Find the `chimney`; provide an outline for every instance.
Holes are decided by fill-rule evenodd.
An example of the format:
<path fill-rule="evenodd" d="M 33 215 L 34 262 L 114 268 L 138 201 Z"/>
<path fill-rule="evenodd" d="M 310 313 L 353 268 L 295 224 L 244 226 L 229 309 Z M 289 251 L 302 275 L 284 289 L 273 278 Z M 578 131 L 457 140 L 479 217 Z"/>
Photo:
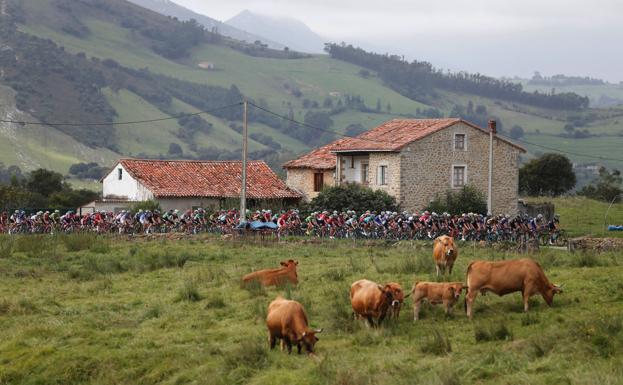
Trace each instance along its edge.
<path fill-rule="evenodd" d="M 496 121 L 494 120 L 489 120 L 488 123 L 488 127 L 490 131 L 491 132 L 495 135 L 497 132 L 496 125 Z"/>

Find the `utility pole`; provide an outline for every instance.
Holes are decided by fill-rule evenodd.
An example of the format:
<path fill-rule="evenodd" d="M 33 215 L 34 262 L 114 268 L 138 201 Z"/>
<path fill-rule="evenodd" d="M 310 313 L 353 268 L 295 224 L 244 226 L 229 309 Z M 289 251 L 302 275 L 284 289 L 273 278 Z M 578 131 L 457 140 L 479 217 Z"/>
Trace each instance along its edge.
<path fill-rule="evenodd" d="M 496 133 L 496 120 L 489 120 L 488 125 L 490 137 L 489 146 L 489 156 L 488 179 L 488 183 L 487 206 L 487 214 L 492 216 L 492 191 L 493 157 L 493 152 L 494 136 Z"/>
<path fill-rule="evenodd" d="M 247 142 L 248 138 L 247 115 L 248 103 L 245 97 L 243 104 L 243 127 L 242 164 L 242 170 L 241 174 L 242 178 L 240 204 L 240 210 L 239 221 L 241 224 L 246 222 L 246 198 L 247 176 Z"/>

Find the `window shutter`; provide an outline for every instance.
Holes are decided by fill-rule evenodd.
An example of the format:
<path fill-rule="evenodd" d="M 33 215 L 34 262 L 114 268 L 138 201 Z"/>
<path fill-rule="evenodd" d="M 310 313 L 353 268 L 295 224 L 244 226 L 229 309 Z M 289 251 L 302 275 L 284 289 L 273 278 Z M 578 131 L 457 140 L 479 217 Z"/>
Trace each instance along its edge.
<path fill-rule="evenodd" d="M 380 185 L 381 183 L 381 167 L 379 166 L 377 166 L 376 179 L 376 185 Z"/>

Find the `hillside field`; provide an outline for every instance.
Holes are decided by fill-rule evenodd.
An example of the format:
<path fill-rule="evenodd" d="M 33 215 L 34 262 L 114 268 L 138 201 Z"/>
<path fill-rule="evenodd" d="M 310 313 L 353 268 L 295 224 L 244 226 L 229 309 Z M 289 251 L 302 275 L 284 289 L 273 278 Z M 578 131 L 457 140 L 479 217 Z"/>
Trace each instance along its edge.
<path fill-rule="evenodd" d="M 565 292 L 555 297 L 553 307 L 548 308 L 541 298 L 533 297 L 529 314 L 523 314 L 520 295 L 477 297 L 474 322 L 467 321 L 462 310 L 462 298 L 449 318 L 438 308 L 424 306 L 422 319 L 414 324 L 411 313 L 411 299 L 407 299 L 399 319 L 374 330 L 352 320 L 348 295 L 350 283 L 364 277 L 380 282 L 395 281 L 409 289 L 415 280 L 434 280 L 430 243 L 289 242 L 276 244 L 234 243 L 203 236 L 188 240 L 128 240 L 75 235 L 67 237 L 0 238 L 0 383 L 15 384 L 157 384 L 611 384 L 620 384 L 623 377 L 623 317 L 621 312 L 623 268 L 618 253 L 594 255 L 543 249 L 532 257 L 539 261 L 552 282 L 565 284 Z M 317 358 L 269 350 L 264 320 L 268 303 L 279 294 L 303 303 L 313 327 L 324 327 L 316 348 Z M 240 286 L 240 276 L 254 269 L 278 266 L 279 261 L 291 258 L 298 260 L 299 286 L 278 289 Z M 474 259 L 518 258 L 515 254 L 461 244 L 460 255 L 450 280 L 463 280 L 467 264 Z"/>

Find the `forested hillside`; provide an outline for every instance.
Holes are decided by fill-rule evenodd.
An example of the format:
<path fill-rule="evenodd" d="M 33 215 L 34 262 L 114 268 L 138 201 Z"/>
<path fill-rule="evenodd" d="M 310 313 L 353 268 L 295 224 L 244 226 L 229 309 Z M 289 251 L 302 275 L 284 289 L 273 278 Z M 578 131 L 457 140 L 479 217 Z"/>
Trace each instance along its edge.
<path fill-rule="evenodd" d="M 35 120 L 48 124 L 39 127 L 55 140 L 41 141 L 32 134 L 33 127 L 1 122 L 0 136 L 34 145 L 24 146 L 19 157 L 2 152 L 0 162 L 28 169 L 43 165 L 43 159 L 56 159 L 49 166 L 65 174 L 76 161 L 105 163 L 119 156 L 231 159 L 240 157 L 242 119 L 242 107 L 236 104 L 245 97 L 263 108 L 307 124 L 303 126 L 255 108 L 249 110 L 251 157 L 266 159 L 279 172 L 282 161 L 336 138 L 338 132 L 353 135 L 394 117 L 434 117 L 459 116 L 482 125 L 490 118 L 497 119 L 504 135 L 520 133 L 515 139 L 579 153 L 571 158 L 578 163 L 598 162 L 620 167 L 622 162 L 596 159 L 603 154 L 612 156 L 623 143 L 623 109 L 589 109 L 586 98 L 574 94 L 526 93 L 520 86 L 480 75 L 445 73 L 424 62 L 408 63 L 395 56 L 371 54 L 348 46 L 330 45 L 330 56 L 301 54 L 290 50 L 272 50 L 262 43 L 246 43 L 225 37 L 192 21 L 181 22 L 120 0 L 5 0 L 7 13 L 2 16 L 2 44 L 0 48 L 0 84 L 10 89 L 17 109 L 29 115 L 27 121 Z M 90 150 L 65 154 L 76 143 Z M 547 149 L 524 143 L 534 155 Z M 144 120 L 154 122 L 139 124 L 115 124 Z M 176 119 L 152 121 L 178 115 Z M 45 158 L 34 152 L 50 154 Z M 65 139 L 67 146 L 57 144 Z"/>

